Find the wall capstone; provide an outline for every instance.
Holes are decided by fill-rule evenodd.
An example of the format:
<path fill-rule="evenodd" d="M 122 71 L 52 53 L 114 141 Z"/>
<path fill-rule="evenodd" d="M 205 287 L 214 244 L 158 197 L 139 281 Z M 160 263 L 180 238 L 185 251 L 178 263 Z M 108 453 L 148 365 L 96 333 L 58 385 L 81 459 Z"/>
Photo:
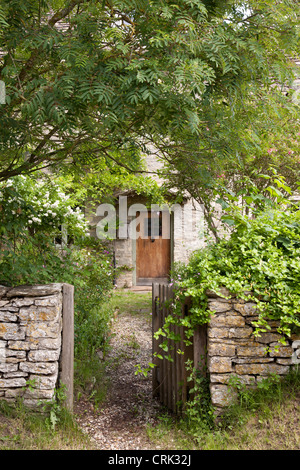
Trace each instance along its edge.
<path fill-rule="evenodd" d="M 72 409 L 73 383 L 73 376 L 71 379 L 73 360 L 73 286 L 66 284 L 50 284 L 46 285 L 8 287 L 0 286 L 0 400 L 14 401 L 21 396 L 25 405 L 35 409 L 45 404 L 53 399 L 56 387 L 64 383 L 62 377 L 69 377 L 66 390 L 68 407 Z M 64 356 L 62 353 L 66 340 L 68 346 Z"/>

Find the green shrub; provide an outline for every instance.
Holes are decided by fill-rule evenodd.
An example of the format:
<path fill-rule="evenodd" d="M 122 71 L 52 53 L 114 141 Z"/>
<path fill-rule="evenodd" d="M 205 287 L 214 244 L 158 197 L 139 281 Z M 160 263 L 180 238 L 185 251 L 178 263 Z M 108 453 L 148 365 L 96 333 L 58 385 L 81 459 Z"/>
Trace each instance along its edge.
<path fill-rule="evenodd" d="M 166 318 L 164 324 L 155 334 L 155 338 L 163 337 L 160 346 L 164 354 L 168 354 L 168 342 L 174 338 L 170 326 L 175 323 L 185 328 L 184 339 L 186 345 L 192 344 L 192 338 L 196 327 L 209 322 L 212 314 L 207 305 L 207 291 L 211 290 L 224 296 L 220 288 L 227 287 L 229 294 L 234 294 L 239 298 L 256 302 L 258 319 L 253 322 L 255 336 L 270 330 L 269 320 L 278 321 L 278 328 L 283 344 L 293 332 L 298 332 L 300 325 L 300 213 L 298 205 L 285 196 L 292 192 L 282 178 L 275 176 L 264 191 L 259 191 L 257 186 L 246 184 L 241 193 L 234 195 L 226 188 L 218 188 L 219 201 L 223 206 L 224 211 L 222 219 L 227 232 L 227 236 L 194 253 L 187 264 L 177 264 L 172 275 L 172 283 L 174 291 L 174 300 L 172 300 L 172 314 Z M 189 417 L 193 423 L 201 418 L 202 422 L 206 422 L 211 413 L 209 400 L 200 401 L 204 389 L 199 387 L 195 396 L 188 404 Z M 182 316 L 182 305 L 187 296 L 192 300 L 188 315 Z M 196 372 L 192 370 L 191 379 Z"/>
<path fill-rule="evenodd" d="M 76 201 L 64 193 L 59 185 L 43 175 L 37 177 L 17 176 L 0 184 L 0 282 L 9 285 L 55 283 L 59 282 L 74 284 L 75 318 L 75 352 L 84 355 L 105 342 L 109 325 L 110 311 L 102 307 L 113 287 L 114 269 L 111 253 L 97 240 L 88 235 L 88 224 L 83 214 L 76 205 Z"/>
<path fill-rule="evenodd" d="M 195 326 L 209 322 L 211 314 L 207 308 L 207 289 L 220 292 L 220 288 L 224 287 L 241 298 L 254 301 L 257 305 L 258 319 L 254 324 L 256 328 L 254 334 L 258 335 L 269 328 L 267 320 L 276 320 L 280 323 L 278 330 L 280 334 L 288 336 L 299 328 L 300 296 L 300 213 L 298 205 L 285 198 L 275 186 L 266 187 L 266 191 L 271 190 L 272 199 L 252 188 L 246 187 L 248 203 L 241 205 L 237 204 L 238 195 L 234 198 L 233 203 L 227 203 L 223 221 L 230 225 L 233 233 L 199 251 L 195 252 L 186 266 L 178 265 L 174 271 L 174 279 L 177 304 L 180 305 L 182 299 L 187 296 L 192 298 L 192 307 L 189 311 L 189 316 L 179 321 L 188 328 L 187 341 L 192 334 Z M 275 178 L 279 184 L 283 185 L 282 180 Z M 289 191 L 288 187 L 284 184 L 284 190 Z M 164 327 L 167 329 L 168 321 Z"/>

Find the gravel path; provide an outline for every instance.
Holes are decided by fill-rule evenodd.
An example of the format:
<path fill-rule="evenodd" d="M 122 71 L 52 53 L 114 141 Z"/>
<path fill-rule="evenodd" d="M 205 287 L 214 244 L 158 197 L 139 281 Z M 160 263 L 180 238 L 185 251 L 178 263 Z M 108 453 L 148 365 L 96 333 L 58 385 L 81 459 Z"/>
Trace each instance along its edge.
<path fill-rule="evenodd" d="M 114 320 L 109 354 L 106 358 L 106 373 L 110 383 L 105 403 L 101 403 L 101 408 L 96 411 L 90 401 L 82 399 L 75 404 L 75 415 L 80 426 L 94 442 L 98 449 L 107 450 L 133 450 L 160 449 L 149 442 L 147 435 L 147 426 L 156 424 L 158 413 L 161 409 L 160 404 L 152 398 L 152 388 L 151 375 L 146 378 L 142 374 L 135 375 L 135 365 L 139 364 L 145 368 L 151 359 L 152 344 L 151 335 L 151 319 L 150 314 L 131 315 L 126 313 L 120 313 Z"/>

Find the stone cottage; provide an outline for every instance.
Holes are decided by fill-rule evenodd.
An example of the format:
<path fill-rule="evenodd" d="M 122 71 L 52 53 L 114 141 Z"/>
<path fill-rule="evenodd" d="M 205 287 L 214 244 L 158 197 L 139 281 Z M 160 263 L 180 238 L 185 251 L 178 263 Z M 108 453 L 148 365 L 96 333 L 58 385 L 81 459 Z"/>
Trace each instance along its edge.
<path fill-rule="evenodd" d="M 170 271 L 176 262 L 187 262 L 192 252 L 205 246 L 204 229 L 205 224 L 203 210 L 200 204 L 188 197 L 180 204 L 169 204 L 163 207 L 152 206 L 150 201 L 131 190 L 116 195 L 116 202 L 113 207 L 104 204 L 99 206 L 91 221 L 94 226 L 94 235 L 101 238 L 103 234 L 103 228 L 107 223 L 110 227 L 110 235 L 116 268 L 124 268 L 116 280 L 117 287 L 127 287 L 152 285 L 153 282 L 165 282 L 169 280 Z M 157 173 L 162 165 L 154 153 L 145 157 L 146 168 L 159 185 L 163 183 Z M 300 83 L 300 78 L 296 78 L 292 86 L 293 91 L 292 100 L 299 103 Z M 215 209 L 215 224 L 220 234 L 225 234 L 220 223 L 220 209 L 216 204 Z M 285 88 L 282 93 L 288 93 L 291 89 Z M 295 61 L 296 66 L 300 66 L 300 60 Z"/>
<path fill-rule="evenodd" d="M 150 286 L 154 282 L 168 282 L 170 278 L 170 271 L 175 262 L 187 262 L 190 255 L 193 251 L 204 246 L 203 232 L 204 228 L 204 219 L 202 207 L 194 200 L 187 198 L 180 204 L 167 204 L 160 206 L 151 203 L 146 197 L 139 195 L 134 191 L 129 191 L 116 194 L 116 205 L 103 204 L 98 207 L 91 221 L 93 228 L 93 234 L 99 238 L 110 237 L 116 268 L 122 268 L 115 282 L 118 287 Z M 158 184 L 162 183 L 156 173 L 160 165 L 154 154 L 146 157 L 147 170 L 151 173 Z M 105 226 L 109 228 L 107 232 L 104 231 Z"/>

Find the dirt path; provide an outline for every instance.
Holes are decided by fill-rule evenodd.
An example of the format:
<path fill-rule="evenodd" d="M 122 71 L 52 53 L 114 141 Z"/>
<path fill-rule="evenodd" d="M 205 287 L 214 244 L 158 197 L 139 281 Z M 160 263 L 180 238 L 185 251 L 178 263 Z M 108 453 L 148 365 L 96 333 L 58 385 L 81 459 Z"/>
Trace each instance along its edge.
<path fill-rule="evenodd" d="M 113 326 L 112 336 L 110 344 L 111 348 L 106 361 L 107 365 L 106 372 L 110 384 L 105 403 L 102 403 L 100 409 L 95 410 L 90 402 L 83 399 L 75 404 L 75 412 L 78 422 L 83 430 L 91 437 L 98 449 L 109 450 L 131 450 L 160 449 L 152 445 L 147 436 L 147 427 L 156 423 L 158 411 L 161 411 L 160 404 L 152 398 L 152 389 L 151 376 L 146 378 L 140 374 L 135 376 L 135 365 L 139 363 L 142 367 L 146 367 L 151 358 L 152 343 L 151 338 L 151 314 L 134 315 L 126 313 L 120 313 L 115 319 Z"/>

